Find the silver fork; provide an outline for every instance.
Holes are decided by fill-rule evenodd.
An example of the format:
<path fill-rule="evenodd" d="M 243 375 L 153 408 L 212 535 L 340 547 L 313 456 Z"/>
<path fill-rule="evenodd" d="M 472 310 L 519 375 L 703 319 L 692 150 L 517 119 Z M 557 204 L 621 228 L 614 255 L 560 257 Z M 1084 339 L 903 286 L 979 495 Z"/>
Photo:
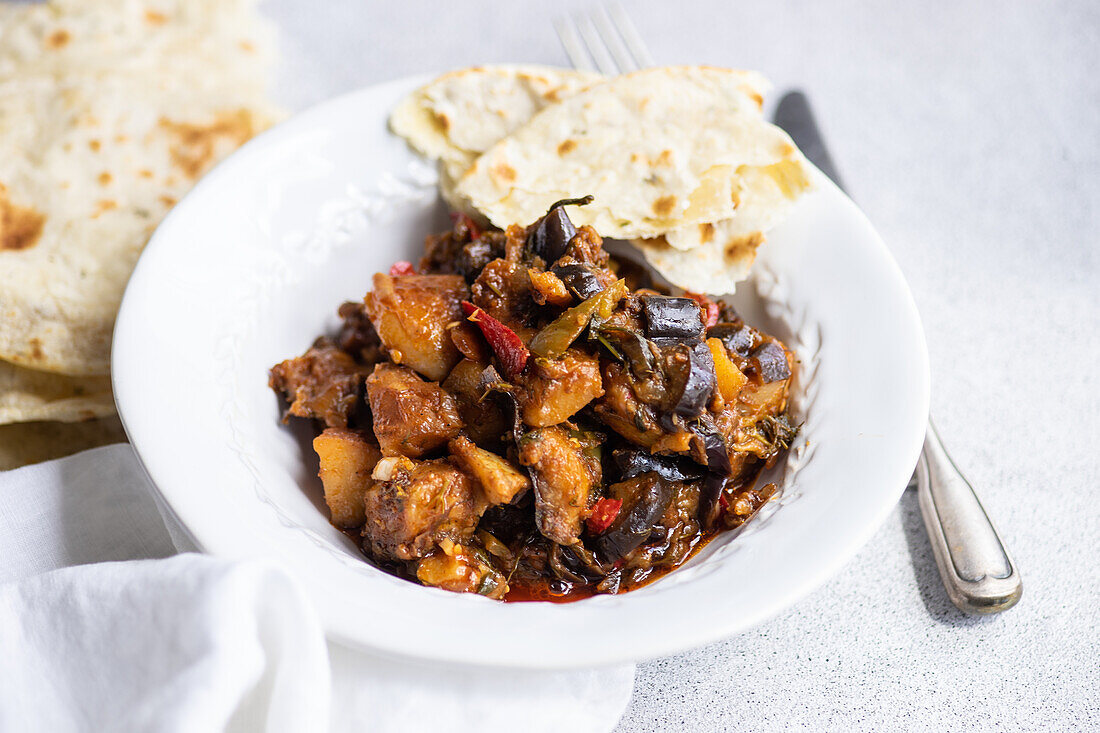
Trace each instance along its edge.
<path fill-rule="evenodd" d="M 596 8 L 589 17 L 582 14 L 558 17 L 554 24 L 560 40 L 574 68 L 591 71 L 597 70 L 608 76 L 634 71 L 654 65 L 651 55 L 628 14 L 619 2 L 610 2 Z"/>
<path fill-rule="evenodd" d="M 996 613 L 1012 607 L 1021 598 L 1022 586 L 1018 570 L 973 489 L 948 455 L 933 424 L 929 421 L 924 445 L 910 485 L 918 489 L 918 502 L 940 574 L 949 597 L 960 610 L 971 613 Z M 652 57 L 632 21 L 618 2 L 609 2 L 588 16 L 560 17 L 555 22 L 557 33 L 573 66 L 583 70 L 597 70 L 609 76 L 653 66 Z M 797 90 L 784 95 L 777 108 L 776 122 L 789 131 L 811 159 L 827 172 L 840 185 L 804 95 Z M 793 126 L 799 127 L 805 142 L 799 140 Z"/>

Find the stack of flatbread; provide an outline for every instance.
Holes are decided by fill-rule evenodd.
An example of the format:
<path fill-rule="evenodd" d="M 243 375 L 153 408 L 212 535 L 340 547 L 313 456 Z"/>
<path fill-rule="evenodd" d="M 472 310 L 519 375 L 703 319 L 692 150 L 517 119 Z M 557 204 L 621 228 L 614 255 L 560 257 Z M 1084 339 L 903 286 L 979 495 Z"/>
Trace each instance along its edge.
<path fill-rule="evenodd" d="M 761 104 L 769 83 L 757 73 L 707 67 L 670 67 L 649 69 L 614 78 L 547 67 L 486 67 L 450 72 L 408 96 L 391 115 L 391 127 L 421 153 L 440 161 L 443 194 L 451 205 L 483 216 L 498 227 L 534 221 L 555 201 L 593 194 L 594 203 L 569 211 L 575 223 L 593 225 L 604 237 L 631 240 L 664 277 L 689 291 L 729 294 L 747 274 L 766 231 L 778 223 L 811 184 L 805 161 L 786 133 L 764 120 Z"/>
<path fill-rule="evenodd" d="M 108 373 L 112 328 L 125 284 L 148 238 L 164 215 L 214 163 L 273 122 L 277 113 L 268 100 L 266 88 L 274 37 L 249 0 L 55 0 L 44 4 L 0 5 L 0 469 L 123 438 L 116 418 L 70 427 L 40 421 L 78 422 L 115 414 Z"/>

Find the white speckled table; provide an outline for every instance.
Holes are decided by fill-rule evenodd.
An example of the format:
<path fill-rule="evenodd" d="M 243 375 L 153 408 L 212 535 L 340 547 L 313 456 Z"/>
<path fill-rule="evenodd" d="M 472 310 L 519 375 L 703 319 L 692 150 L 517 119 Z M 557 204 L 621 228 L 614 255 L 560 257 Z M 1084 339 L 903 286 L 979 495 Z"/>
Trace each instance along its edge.
<path fill-rule="evenodd" d="M 893 250 L 913 289 L 928 335 L 933 377 L 933 412 L 949 449 L 977 488 L 1021 568 L 1025 589 L 1021 604 L 1002 616 L 969 619 L 953 609 L 940 585 L 912 492 L 855 560 L 825 586 L 766 626 L 713 646 L 641 665 L 621 730 L 1100 730 L 1100 387 L 1095 376 L 1100 354 L 1100 5 L 1095 2 L 891 3 L 888 9 L 850 0 L 832 3 L 791 0 L 765 2 L 626 2 L 658 63 L 703 63 L 761 69 L 782 89 L 798 85 L 808 92 L 847 187 Z M 294 109 L 352 88 L 409 74 L 479 63 L 517 61 L 566 64 L 550 23 L 554 15 L 585 3 L 464 2 L 460 3 L 269 0 L 264 8 L 284 29 L 281 98 Z"/>

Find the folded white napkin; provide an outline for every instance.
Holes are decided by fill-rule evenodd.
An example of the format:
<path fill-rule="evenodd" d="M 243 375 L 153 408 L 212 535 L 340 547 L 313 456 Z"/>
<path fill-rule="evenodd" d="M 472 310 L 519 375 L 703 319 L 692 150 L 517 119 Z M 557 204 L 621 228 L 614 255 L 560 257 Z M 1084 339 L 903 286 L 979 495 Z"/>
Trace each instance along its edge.
<path fill-rule="evenodd" d="M 129 445 L 97 449 L 73 457 L 0 474 L 0 731 L 76 730 L 181 731 L 421 730 L 439 726 L 451 730 L 545 730 L 604 731 L 612 729 L 628 703 L 633 683 L 633 667 L 571 673 L 537 673 L 449 667 L 386 660 L 327 643 L 311 604 L 294 582 L 279 569 L 260 562 L 229 562 L 191 553 L 166 557 L 176 552 L 152 499 L 150 489 Z"/>

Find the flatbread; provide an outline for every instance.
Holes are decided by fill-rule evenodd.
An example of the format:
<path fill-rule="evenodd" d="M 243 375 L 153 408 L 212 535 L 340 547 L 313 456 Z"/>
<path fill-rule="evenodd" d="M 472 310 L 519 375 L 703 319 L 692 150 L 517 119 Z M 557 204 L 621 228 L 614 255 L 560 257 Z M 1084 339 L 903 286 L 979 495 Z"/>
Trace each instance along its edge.
<path fill-rule="evenodd" d="M 765 82 L 759 74 L 706 67 L 668 67 L 640 71 L 593 86 L 543 111 L 480 157 L 456 188 L 497 226 L 537 219 L 555 200 L 593 193 L 595 202 L 569 213 L 576 223 L 593 225 L 603 236 L 624 239 L 657 237 L 675 229 L 732 218 L 737 214 L 742 171 L 798 158 L 798 150 L 783 131 L 765 121 L 759 111 Z"/>
<path fill-rule="evenodd" d="M 271 30 L 261 23 L 252 0 L 158 0 L 142 3 L 95 0 L 56 0 L 47 4 L 0 6 L 0 359 L 35 369 L 75 375 L 107 374 L 112 328 L 124 287 L 146 240 L 166 213 L 214 163 L 275 120 L 279 113 L 267 102 L 266 78 L 271 58 Z"/>
<path fill-rule="evenodd" d="M 0 425 L 12 423 L 48 420 L 71 422 L 112 415 L 115 411 L 109 376 L 76 377 L 26 369 L 6 362 L 0 362 Z"/>
<path fill-rule="evenodd" d="M 62 457 L 100 446 L 125 442 L 126 435 L 118 416 L 75 423 L 47 422 L 24 423 L 0 426 L 0 470 L 7 470 Z"/>
<path fill-rule="evenodd" d="M 733 218 L 711 223 L 693 224 L 681 229 L 673 230 L 657 238 L 633 240 L 633 244 L 642 252 L 648 262 L 670 282 L 692 291 L 713 294 L 733 294 L 738 283 L 747 277 L 759 246 L 765 241 L 765 233 L 785 218 L 799 197 L 812 187 L 808 172 L 800 155 L 768 166 L 746 168 L 740 172 L 738 184 L 740 203 L 737 214 Z"/>
<path fill-rule="evenodd" d="M 605 78 L 596 73 L 542 66 L 487 66 L 462 69 L 444 74 L 406 97 L 391 114 L 390 125 L 393 131 L 407 140 L 414 149 L 441 164 L 441 189 L 449 203 L 463 209 L 465 203 L 453 197 L 454 183 L 463 176 L 481 154 L 526 123 L 539 111 Z"/>
<path fill-rule="evenodd" d="M 447 73 L 405 98 L 391 116 L 391 127 L 421 153 L 442 163 L 440 185 L 444 198 L 453 208 L 479 214 L 471 201 L 455 194 L 454 188 L 479 156 L 528 122 L 538 112 L 604 80 L 597 75 L 543 67 L 485 67 Z M 680 226 L 653 237 L 633 241 L 649 262 L 670 281 L 699 291 L 732 294 L 738 281 L 745 279 L 766 232 L 784 218 L 800 195 L 811 187 L 803 159 L 792 144 L 790 155 L 764 166 L 738 166 L 729 191 L 736 204 L 736 213 L 731 219 Z M 717 72 L 731 75 L 737 82 L 737 92 L 752 102 L 743 113 L 754 116 L 763 126 L 762 103 L 770 84 L 756 72 L 737 72 L 708 69 L 704 73 Z"/>

